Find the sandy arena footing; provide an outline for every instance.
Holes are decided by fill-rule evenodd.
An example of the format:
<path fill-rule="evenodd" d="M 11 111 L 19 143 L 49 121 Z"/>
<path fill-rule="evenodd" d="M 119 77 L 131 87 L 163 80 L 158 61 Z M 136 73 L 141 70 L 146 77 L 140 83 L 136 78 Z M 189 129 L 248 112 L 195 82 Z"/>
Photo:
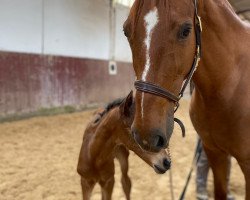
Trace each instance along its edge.
<path fill-rule="evenodd" d="M 0 200 L 72 200 L 81 199 L 80 178 L 76 171 L 77 162 L 84 129 L 92 115 L 93 111 L 86 111 L 86 112 L 48 117 L 39 117 L 27 120 L 0 124 Z M 176 199 L 179 195 L 185 183 L 188 172 L 190 168 L 197 139 L 197 135 L 193 128 L 189 119 L 188 110 L 189 101 L 182 101 L 180 109 L 176 115 L 185 123 L 187 133 L 186 138 L 182 139 L 180 128 L 176 125 L 171 142 L 173 183 L 174 185 L 174 192 Z M 131 199 L 138 200 L 171 200 L 169 181 L 169 173 L 162 175 L 158 175 L 147 165 L 131 152 L 129 174 L 132 180 L 132 186 Z M 244 179 L 239 167 L 233 158 L 230 186 L 233 195 L 239 200 L 244 200 Z M 116 161 L 116 181 L 113 194 L 113 200 L 121 200 L 125 199 L 120 182 L 120 169 Z M 195 184 L 194 179 L 195 175 L 194 173 L 187 192 L 186 200 L 195 200 Z M 93 200 L 101 199 L 100 188 L 96 186 L 92 195 Z M 208 184 L 209 195 L 212 197 L 213 186 L 211 172 L 210 174 Z"/>

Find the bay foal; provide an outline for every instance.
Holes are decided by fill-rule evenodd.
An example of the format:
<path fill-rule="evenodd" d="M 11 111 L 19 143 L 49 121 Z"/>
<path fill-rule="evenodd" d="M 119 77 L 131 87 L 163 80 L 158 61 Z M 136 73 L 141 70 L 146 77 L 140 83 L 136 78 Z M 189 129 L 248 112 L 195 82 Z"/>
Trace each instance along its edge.
<path fill-rule="evenodd" d="M 121 167 L 122 176 L 121 180 L 126 199 L 130 199 L 131 182 L 128 176 L 128 163 L 129 149 L 133 151 L 154 169 L 159 174 L 165 173 L 170 167 L 170 160 L 165 150 L 162 150 L 158 153 L 152 153 L 142 150 L 136 142 L 133 139 L 130 132 L 130 127 L 133 120 L 134 108 L 132 91 L 126 99 L 115 101 L 107 106 L 107 108 L 99 110 L 95 115 L 93 119 L 88 125 L 85 131 L 82 145 L 79 157 L 78 167 L 77 170 L 81 177 L 81 182 L 83 197 L 84 200 L 90 199 L 91 193 L 93 188 L 96 183 L 100 184 L 102 191 L 102 199 L 107 200 L 111 199 L 112 192 L 114 184 L 114 158 L 117 158 Z"/>

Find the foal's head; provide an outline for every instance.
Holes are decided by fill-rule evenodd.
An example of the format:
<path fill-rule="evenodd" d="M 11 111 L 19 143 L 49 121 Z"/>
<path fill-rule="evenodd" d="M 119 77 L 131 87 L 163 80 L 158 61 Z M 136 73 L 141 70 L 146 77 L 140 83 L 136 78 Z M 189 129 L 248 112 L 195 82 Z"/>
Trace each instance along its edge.
<path fill-rule="evenodd" d="M 170 92 L 178 97 L 183 82 L 190 70 L 195 56 L 196 48 L 194 24 L 195 14 L 194 0 L 136 0 L 124 25 L 124 32 L 129 42 L 132 51 L 133 59 L 133 65 L 137 80 L 157 85 Z M 136 108 L 134 120 L 132 126 L 132 130 L 135 138 L 142 148 L 151 151 L 157 151 L 168 146 L 169 140 L 173 131 L 174 123 L 174 116 L 175 102 L 169 98 L 165 98 L 145 92 L 137 91 L 135 99 L 136 103 Z"/>

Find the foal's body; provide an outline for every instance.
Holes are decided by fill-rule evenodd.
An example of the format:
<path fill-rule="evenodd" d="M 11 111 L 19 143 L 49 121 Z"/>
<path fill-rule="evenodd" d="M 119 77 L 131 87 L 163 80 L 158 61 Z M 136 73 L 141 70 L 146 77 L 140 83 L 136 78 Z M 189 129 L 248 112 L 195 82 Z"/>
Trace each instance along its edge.
<path fill-rule="evenodd" d="M 128 159 L 129 153 L 128 149 L 132 150 L 146 162 L 154 168 L 157 173 L 163 173 L 168 169 L 170 164 L 165 149 L 158 153 L 152 153 L 143 151 L 135 142 L 130 134 L 129 126 L 128 125 L 132 119 L 131 117 L 127 118 L 123 113 L 122 109 L 129 109 L 124 107 L 125 102 L 120 105 L 111 105 L 115 107 L 107 111 L 102 109 L 96 113 L 94 118 L 88 125 L 85 132 L 79 157 L 78 168 L 78 172 L 81 176 L 81 181 L 83 196 L 84 200 L 90 199 L 91 192 L 95 184 L 99 183 L 102 189 L 102 199 L 107 200 L 111 199 L 112 192 L 114 184 L 114 158 L 117 158 L 121 166 L 122 178 L 122 185 L 127 199 L 130 199 L 131 180 L 128 176 Z"/>

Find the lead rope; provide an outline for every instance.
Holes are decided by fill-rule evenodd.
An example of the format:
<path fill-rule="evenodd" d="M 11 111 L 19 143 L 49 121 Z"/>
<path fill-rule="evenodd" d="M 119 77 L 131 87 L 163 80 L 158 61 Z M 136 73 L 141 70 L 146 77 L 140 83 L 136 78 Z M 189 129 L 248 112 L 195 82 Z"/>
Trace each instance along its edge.
<path fill-rule="evenodd" d="M 192 175 L 193 170 L 195 169 L 197 164 L 199 160 L 201 155 L 202 149 L 201 139 L 199 137 L 197 144 L 195 153 L 192 164 L 190 171 L 187 178 L 186 183 L 182 192 L 179 198 L 179 200 L 184 200 L 185 198 L 185 196 L 188 186 L 189 183 Z"/>
<path fill-rule="evenodd" d="M 172 171 L 170 168 L 169 173 L 169 181 L 170 185 L 171 197 L 172 200 L 175 200 L 174 194 L 173 181 Z"/>
<path fill-rule="evenodd" d="M 190 182 L 193 170 L 195 169 L 198 162 L 200 158 L 202 151 L 202 147 L 201 140 L 199 137 L 197 144 L 196 149 L 193 160 L 191 168 L 187 177 L 185 185 L 183 190 L 179 198 L 179 200 L 184 200 L 185 198 L 185 196 L 189 183 Z M 172 171 L 170 168 L 169 173 L 169 180 L 170 184 L 171 198 L 173 200 L 175 200 L 174 193 L 173 182 L 173 178 Z"/>
<path fill-rule="evenodd" d="M 173 181 L 173 177 L 171 168 L 170 167 L 169 174 L 169 180 L 171 195 L 171 199 L 174 200 L 175 200 L 174 194 Z M 176 118 L 174 118 L 174 121 L 180 126 L 182 133 L 182 137 L 185 137 L 185 127 L 183 123 L 181 122 L 182 121 Z"/>
<path fill-rule="evenodd" d="M 172 169 L 170 167 L 169 172 L 169 182 L 170 186 L 171 200 L 175 200 L 174 194 L 173 181 Z M 170 149 L 168 146 L 167 151 L 170 158 L 171 161 L 171 156 Z"/>

